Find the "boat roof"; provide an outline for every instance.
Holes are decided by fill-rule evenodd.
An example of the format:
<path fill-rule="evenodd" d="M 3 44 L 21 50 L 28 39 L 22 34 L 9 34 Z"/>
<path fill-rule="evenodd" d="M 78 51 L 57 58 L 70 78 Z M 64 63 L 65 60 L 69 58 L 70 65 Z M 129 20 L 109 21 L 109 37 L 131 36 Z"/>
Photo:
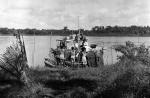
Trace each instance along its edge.
<path fill-rule="evenodd" d="M 58 39 L 55 41 L 64 41 L 62 39 Z"/>
<path fill-rule="evenodd" d="M 73 40 L 65 40 L 59 39 L 55 41 L 62 41 L 71 42 Z"/>

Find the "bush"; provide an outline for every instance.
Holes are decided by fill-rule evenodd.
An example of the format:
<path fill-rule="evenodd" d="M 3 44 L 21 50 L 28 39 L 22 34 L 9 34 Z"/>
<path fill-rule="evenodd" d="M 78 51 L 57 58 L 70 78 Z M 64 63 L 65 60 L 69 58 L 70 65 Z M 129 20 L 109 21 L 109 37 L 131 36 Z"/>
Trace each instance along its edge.
<path fill-rule="evenodd" d="M 121 60 L 129 60 L 133 62 L 140 62 L 145 65 L 150 66 L 150 57 L 149 53 L 148 48 L 145 48 L 147 47 L 143 44 L 142 44 L 139 46 L 134 45 L 134 43 L 129 41 L 128 42 L 127 40 L 126 45 L 118 45 L 114 46 L 114 49 L 117 51 L 122 53 L 124 55 L 119 56 L 118 58 L 122 63 L 123 61 Z"/>

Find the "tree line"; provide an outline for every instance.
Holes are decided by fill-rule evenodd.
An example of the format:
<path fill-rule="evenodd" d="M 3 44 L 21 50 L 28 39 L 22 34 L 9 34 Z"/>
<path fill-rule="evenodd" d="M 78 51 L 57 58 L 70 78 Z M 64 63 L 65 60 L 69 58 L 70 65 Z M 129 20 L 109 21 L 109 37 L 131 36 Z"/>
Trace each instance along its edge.
<path fill-rule="evenodd" d="M 70 29 L 66 26 L 62 29 L 40 29 L 42 30 L 36 29 L 28 29 L 30 28 L 24 29 L 14 29 L 4 28 L 0 28 L 0 35 L 10 35 L 14 33 L 12 32 L 18 31 L 24 35 L 52 35 L 50 34 L 55 35 L 64 36 L 72 34 L 75 34 L 79 32 L 79 31 L 85 35 L 88 36 L 150 36 L 150 27 L 148 26 L 137 26 L 134 25 L 130 26 L 95 26 L 93 27 L 89 30 L 84 29 L 74 30 Z"/>

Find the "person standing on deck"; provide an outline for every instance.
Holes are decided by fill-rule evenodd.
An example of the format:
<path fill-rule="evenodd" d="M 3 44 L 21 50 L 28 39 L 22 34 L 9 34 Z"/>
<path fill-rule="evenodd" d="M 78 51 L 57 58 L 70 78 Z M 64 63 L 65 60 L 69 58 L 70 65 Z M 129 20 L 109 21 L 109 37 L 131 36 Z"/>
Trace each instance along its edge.
<path fill-rule="evenodd" d="M 86 48 L 84 47 L 82 47 L 80 52 L 79 53 L 78 58 L 78 62 L 82 64 L 84 66 L 88 65 L 87 64 L 86 53 Z"/>
<path fill-rule="evenodd" d="M 86 48 L 86 52 L 87 52 L 91 49 L 90 48 L 88 45 L 87 39 L 84 39 L 82 43 L 82 46 Z"/>
<path fill-rule="evenodd" d="M 77 51 L 79 47 L 79 37 L 77 33 L 74 40 L 74 46 Z"/>
<path fill-rule="evenodd" d="M 80 41 L 82 41 L 86 39 L 86 38 L 83 34 L 82 32 L 80 35 Z"/>
<path fill-rule="evenodd" d="M 75 52 L 75 48 L 73 47 L 71 47 L 71 62 L 75 62 L 75 57 L 76 53 Z"/>
<path fill-rule="evenodd" d="M 82 62 L 83 66 L 86 66 L 87 64 L 86 52 L 86 48 L 84 47 L 83 46 L 82 53 Z"/>

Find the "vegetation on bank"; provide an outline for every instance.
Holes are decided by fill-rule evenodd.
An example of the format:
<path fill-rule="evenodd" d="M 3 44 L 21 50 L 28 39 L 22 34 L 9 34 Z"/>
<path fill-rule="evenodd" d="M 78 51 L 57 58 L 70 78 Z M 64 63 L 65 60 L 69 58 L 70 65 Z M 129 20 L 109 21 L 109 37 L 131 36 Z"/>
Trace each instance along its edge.
<path fill-rule="evenodd" d="M 130 26 L 126 27 L 128 26 L 96 26 L 92 28 L 91 29 L 91 30 L 80 29 L 80 33 L 81 32 L 85 34 L 83 35 L 90 36 L 150 36 L 150 27 L 148 26 L 137 26 L 134 25 Z M 40 30 L 36 29 L 12 29 L 4 28 L 0 28 L 0 34 L 3 35 L 12 35 L 14 31 L 15 32 L 18 31 L 22 33 L 24 35 L 51 35 L 51 34 L 54 35 L 64 36 L 67 35 L 67 36 L 71 34 L 74 34 L 79 32 L 78 30 L 72 30 L 67 27 L 65 27 L 63 28 L 58 30 L 54 29 L 44 29 Z"/>
<path fill-rule="evenodd" d="M 111 65 L 107 65 L 102 68 L 103 67 L 98 67 L 94 68 L 90 67 L 74 69 L 68 68 L 57 68 L 59 69 L 44 67 L 29 68 L 29 69 L 25 71 L 26 75 L 29 80 L 27 85 L 23 85 L 21 82 L 20 78 L 17 78 L 2 68 L 0 72 L 0 96 L 4 98 L 15 98 L 19 97 L 26 98 L 149 98 L 150 96 L 150 85 L 149 87 L 150 81 L 150 62 L 149 64 L 150 58 L 149 53 L 147 48 L 143 45 L 139 46 L 134 45 L 132 42 L 126 42 L 126 45 L 120 45 L 114 46 L 114 49 L 122 53 L 122 55 L 118 57 L 119 61 L 115 64 Z M 15 70 L 9 70 L 13 72 Z M 10 58 L 9 61 L 11 61 Z"/>

